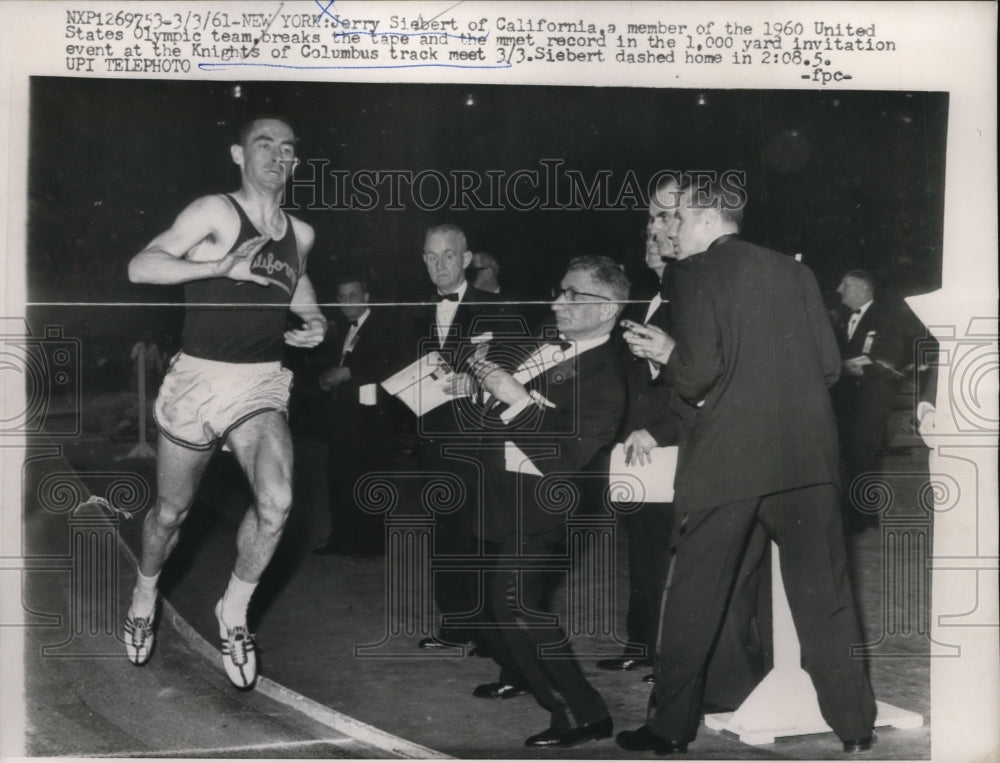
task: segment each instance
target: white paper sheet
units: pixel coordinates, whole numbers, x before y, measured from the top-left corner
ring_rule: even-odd
[[[516,444],[511,441],[505,441],[505,451],[504,449],[506,471],[521,474],[528,474],[541,477],[543,475],[531,460]]]
[[[382,387],[390,394],[394,395],[408,406],[418,417],[453,399],[468,395],[454,395],[447,392],[454,375],[450,367],[439,353],[432,351],[383,382]]]
[[[619,444],[612,450],[609,471],[609,481],[617,489],[632,493],[634,501],[645,503],[657,502],[662,503],[674,501],[674,480],[677,466],[678,446],[659,447],[652,449],[649,454],[651,458],[650,462],[641,466],[636,463],[626,466],[626,452],[623,444]]]

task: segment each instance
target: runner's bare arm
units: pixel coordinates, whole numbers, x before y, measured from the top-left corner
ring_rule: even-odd
[[[315,291],[308,277],[304,272],[298,282],[288,308],[305,322],[304,328],[286,332],[284,336],[285,342],[292,346],[306,348],[314,347],[321,343],[326,333],[327,321],[317,304]],[[298,244],[305,260],[314,242],[313,228],[291,217]]]
[[[196,246],[207,239],[218,236],[219,221],[226,219],[233,212],[219,196],[207,196],[196,200],[182,211],[170,228],[156,237],[138,254],[133,257],[128,266],[128,274],[131,282],[165,285],[179,284],[211,277],[224,277],[267,285],[267,279],[249,273],[251,258],[269,240],[265,235],[248,240],[232,252],[215,261],[195,261],[187,258],[188,253]]]

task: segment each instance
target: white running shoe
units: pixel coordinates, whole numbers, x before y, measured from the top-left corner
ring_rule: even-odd
[[[125,645],[128,658],[134,665],[139,666],[145,665],[150,660],[155,640],[155,631],[153,626],[155,614],[155,607],[148,617],[135,617],[130,609],[126,617],[124,628]]]
[[[219,624],[223,666],[229,679],[237,688],[248,689],[252,687],[257,677],[257,665],[254,639],[245,626],[229,628],[222,619],[220,599],[215,608],[215,614]]]

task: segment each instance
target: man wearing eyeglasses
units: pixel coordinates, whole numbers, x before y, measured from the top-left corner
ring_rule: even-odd
[[[486,621],[494,625],[479,636],[501,667],[501,687],[506,675],[518,675],[539,704],[550,713],[550,727],[525,739],[530,748],[568,747],[611,736],[613,722],[602,696],[586,679],[553,612],[554,593],[567,573],[537,567],[546,560],[566,559],[566,517],[580,505],[554,506],[554,497],[570,479],[578,486],[569,492],[579,496],[587,484],[579,479],[601,450],[613,441],[625,409],[626,387],[621,361],[609,337],[628,295],[629,283],[620,265],[605,257],[580,257],[571,261],[552,302],[557,332],[527,348],[522,362],[509,371],[485,359],[473,364],[472,371],[485,396],[488,411],[484,428],[502,433],[503,447],[483,447],[481,458],[486,473],[483,541],[494,565],[485,571]]]

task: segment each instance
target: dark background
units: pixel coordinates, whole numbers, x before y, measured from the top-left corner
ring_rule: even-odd
[[[844,270],[861,266],[874,272],[884,287],[904,296],[940,287],[948,94],[919,92],[717,91],[576,87],[304,83],[241,83],[35,78],[31,79],[27,291],[32,302],[181,302],[180,289],[130,285],[126,275],[127,261],[198,195],[237,189],[239,177],[228,150],[243,119],[262,112],[287,115],[299,137],[299,158],[329,160],[328,169],[357,170],[543,170],[539,160],[552,159],[590,179],[600,170],[610,170],[615,192],[631,170],[643,185],[658,169],[738,169],[747,172],[746,238],[786,253],[802,252],[830,299]],[[314,226],[318,235],[308,268],[320,301],[334,302],[337,270],[365,269],[374,280],[373,301],[409,299],[428,284],[420,256],[425,225],[452,220],[466,229],[472,249],[489,251],[501,260],[505,290],[532,299],[544,299],[572,255],[606,254],[625,263],[636,282],[648,276],[642,264],[646,204],[616,211],[420,211],[405,194],[406,210],[297,209],[295,213]],[[56,320],[80,336],[133,341],[148,328],[168,347],[176,341],[181,311],[172,308],[96,307],[33,314],[41,321]]]

